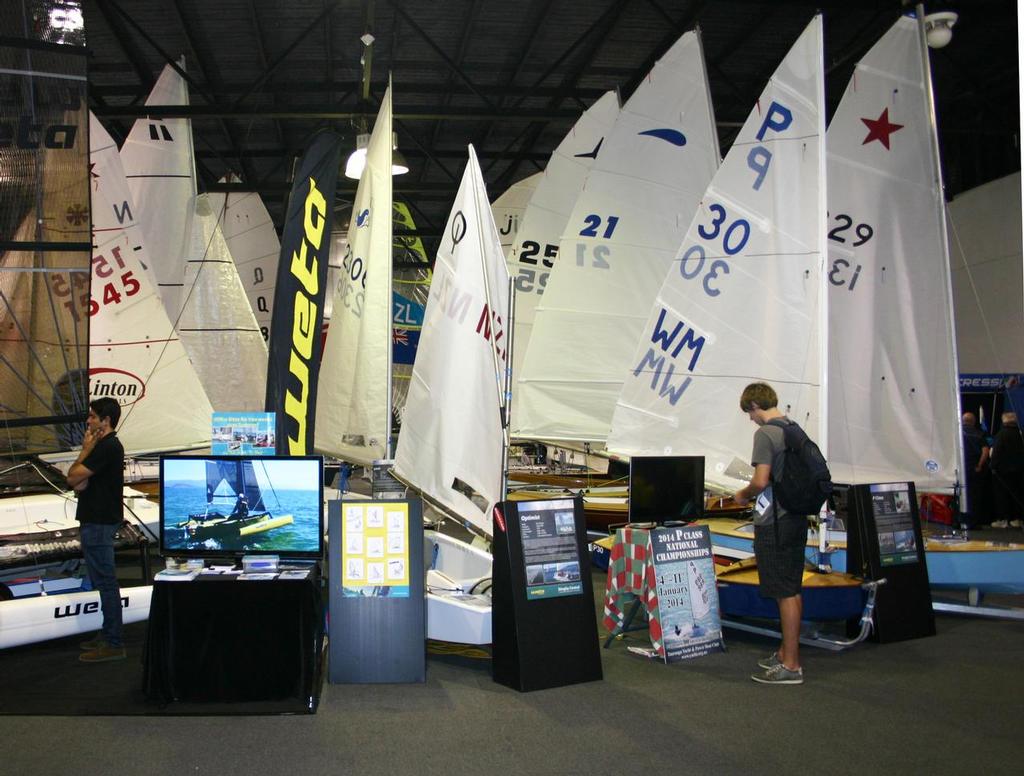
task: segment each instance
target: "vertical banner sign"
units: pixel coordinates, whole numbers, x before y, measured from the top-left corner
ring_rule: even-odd
[[[651,543],[666,662],[674,662],[689,658],[702,656],[724,648],[709,530],[706,526],[679,526],[651,531]]]
[[[277,453],[287,455],[307,455],[312,453],[317,386],[322,344],[319,334],[322,327],[335,190],[341,153],[341,137],[326,131],[316,137],[304,155],[293,183],[282,239],[272,319],[267,378],[266,411],[277,413]]]

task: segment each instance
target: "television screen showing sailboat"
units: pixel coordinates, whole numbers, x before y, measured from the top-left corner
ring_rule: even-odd
[[[161,552],[166,555],[203,557],[239,554],[275,554],[283,557],[320,558],[323,553],[323,463],[320,457],[181,456],[161,458]]]

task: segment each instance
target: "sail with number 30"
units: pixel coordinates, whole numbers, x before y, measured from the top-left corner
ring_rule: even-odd
[[[613,421],[608,449],[625,454],[706,455],[706,480],[733,485],[725,473],[735,458],[749,461],[752,425],[737,403],[744,386],[753,381],[766,381],[780,394],[780,407],[823,446],[825,298],[824,294],[825,222],[824,99],[821,16],[814,18],[770,79],[709,187],[665,277],[632,358]]]

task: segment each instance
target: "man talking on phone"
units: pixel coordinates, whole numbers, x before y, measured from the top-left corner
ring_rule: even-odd
[[[106,397],[90,401],[85,434],[80,454],[68,471],[67,482],[78,494],[76,518],[80,523],[80,542],[88,575],[94,589],[99,592],[103,617],[102,629],[95,637],[80,644],[83,651],[78,660],[88,664],[126,659],[122,637],[122,605],[116,574],[114,550],[114,537],[123,520],[124,449],[114,432],[121,413],[117,400]]]

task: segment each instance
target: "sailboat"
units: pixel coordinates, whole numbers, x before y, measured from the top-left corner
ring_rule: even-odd
[[[516,305],[513,333],[513,375],[520,374],[528,343],[531,337],[536,308],[542,297],[557,257],[561,238],[590,171],[619,113],[619,101],[616,92],[607,92],[587,109],[555,149],[523,212],[508,258],[509,270],[514,277]],[[512,418],[517,418],[518,393],[512,393]],[[496,209],[495,222],[502,223]]]
[[[90,150],[94,247],[92,269],[95,306],[90,323],[90,395],[94,398],[105,396],[117,398],[123,412],[116,431],[128,456],[194,449],[210,445],[212,408],[146,268],[152,265],[148,244],[141,229],[138,210],[130,191],[116,144],[99,121],[90,113]]]
[[[733,462],[748,460],[753,428],[737,404],[744,385],[760,380],[778,387],[781,407],[824,446],[826,363],[825,226],[824,88],[821,15],[812,20],[770,79],[709,186],[667,273],[633,352],[630,369],[615,408],[607,447],[613,452],[629,455],[703,455],[706,480],[730,492],[744,484]],[[832,575],[823,579],[805,578],[806,608],[815,610],[819,596],[825,598],[830,617],[840,619],[858,615],[864,603],[860,579]],[[750,595],[757,581],[755,572],[740,577],[738,568],[718,577],[722,612],[748,616]]]
[[[544,294],[540,299],[517,388],[514,437],[602,445],[607,438],[616,401],[630,365],[629,361],[662,280],[673,262],[677,248],[719,161],[717,138],[698,33],[688,31],[669,50],[630,97],[601,146],[567,222]]]
[[[197,194],[190,122],[186,119],[151,120],[147,118],[137,120],[120,152],[167,314],[173,323],[215,411],[260,410],[264,407],[267,351],[263,336],[250,307],[219,223],[224,213],[215,209],[207,194]],[[188,105],[188,90],[183,76],[169,63],[161,74],[146,104]]]
[[[263,494],[255,473],[253,460],[241,460],[234,461],[205,461],[206,487],[206,505],[203,511],[188,514],[188,518],[175,524],[176,528],[182,531],[186,542],[203,545],[210,540],[235,540],[259,534],[294,523],[294,515],[286,514],[273,515],[266,507]]]
[[[210,193],[208,197],[212,211],[218,214],[223,235],[246,293],[252,311],[265,341],[269,340],[280,248],[280,241],[268,211],[259,194],[254,191],[238,193]],[[237,176],[229,175],[224,181],[235,183],[240,182]]]
[[[951,489],[963,470],[946,226],[924,32],[915,18],[904,16],[879,40],[858,65],[827,133],[829,178],[839,183],[829,188],[829,464],[835,481],[849,484],[913,480],[920,489]],[[925,556],[932,588],[969,590],[975,601],[985,592],[1024,593],[1024,545],[1006,545],[952,538],[926,537]],[[739,521],[711,521],[715,545],[749,550],[753,539],[750,527]],[[846,570],[845,534],[832,531],[830,563],[834,569]],[[808,542],[808,560],[817,561],[819,538],[812,530]]]
[[[332,296],[332,312],[320,367],[314,446],[319,451],[358,464],[371,465],[374,460],[388,458],[391,448],[392,248],[392,100],[390,85],[382,100],[367,149],[367,159],[356,194],[347,242],[349,248]]]
[[[504,470],[508,441],[504,425],[509,328],[509,274],[473,146],[438,252],[395,457],[394,474],[446,513],[457,516],[475,535],[492,536],[492,509],[504,498]],[[467,643],[491,643],[489,584],[492,558],[487,552],[438,531],[426,531],[428,638]]]

